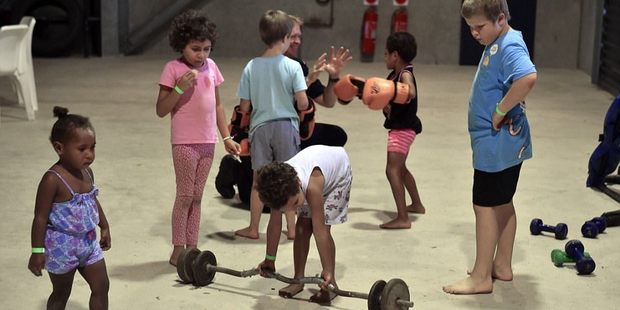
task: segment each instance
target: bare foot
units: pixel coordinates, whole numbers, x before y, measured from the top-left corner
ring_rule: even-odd
[[[303,284],[291,284],[279,290],[279,296],[280,296],[284,298],[291,298],[303,290],[304,286]]]
[[[513,273],[511,268],[503,268],[495,266],[494,265],[492,272],[492,279],[495,279],[503,281],[512,281],[513,279]],[[471,269],[467,269],[467,275],[471,275]]]
[[[403,220],[397,218],[385,223],[384,223],[380,225],[380,228],[385,229],[410,229],[411,227],[411,222],[409,219]]]
[[[412,204],[408,206],[407,207],[407,212],[421,214],[425,214],[426,211],[424,206],[422,204],[416,205]]]
[[[336,296],[336,294],[330,291],[325,290],[321,290],[316,293],[310,297],[309,301],[314,303],[321,304],[329,304]]]
[[[295,231],[293,230],[288,230],[287,232],[286,230],[287,239],[290,240],[294,240],[295,238]]]
[[[454,294],[487,294],[492,292],[493,288],[492,280],[490,278],[482,280],[471,278],[473,277],[468,277],[460,281],[447,286],[443,286],[443,291],[447,293]]]
[[[259,234],[258,231],[253,231],[249,228],[251,227],[248,227],[235,231],[235,235],[251,239],[257,239],[259,238]]]
[[[170,257],[169,262],[172,266],[176,266],[177,264],[178,258],[181,253],[184,249],[184,246],[174,246],[173,251]]]

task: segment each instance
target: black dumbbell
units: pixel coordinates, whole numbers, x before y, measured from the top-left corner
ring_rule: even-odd
[[[559,223],[555,226],[545,225],[541,219],[535,218],[531,221],[530,227],[530,231],[532,235],[539,235],[543,231],[551,232],[555,233],[555,238],[559,240],[565,239],[568,233],[568,226],[563,223]]]
[[[584,247],[582,243],[578,240],[571,240],[566,243],[565,247],[565,251],[568,257],[573,259],[576,263],[576,269],[580,275],[584,275],[591,274],[595,270],[596,266],[595,262],[591,257],[587,257],[584,253]]]
[[[607,226],[607,222],[605,218],[603,217],[596,217],[586,222],[581,226],[581,231],[584,237],[591,238],[596,238],[596,236],[600,233],[604,232]]]

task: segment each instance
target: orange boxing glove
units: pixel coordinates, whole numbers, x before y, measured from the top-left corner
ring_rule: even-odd
[[[364,87],[365,79],[360,78],[354,76],[350,74],[347,74],[337,82],[334,86],[334,92],[336,96],[341,104],[347,104],[351,102],[355,96],[361,97],[362,93],[361,91]]]
[[[367,80],[364,87],[362,95],[362,101],[371,109],[376,110],[380,110],[382,109],[391,102],[402,104],[407,104],[409,97],[409,88],[407,84],[381,78],[374,77]]]

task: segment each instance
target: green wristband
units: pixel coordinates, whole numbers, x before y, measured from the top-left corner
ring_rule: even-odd
[[[45,248],[43,247],[33,247],[32,249],[32,253],[35,254],[41,254],[45,253]]]
[[[181,95],[185,93],[184,92],[177,84],[174,89],[177,93]]]
[[[495,111],[498,115],[503,116],[504,116],[508,113],[504,112],[503,112],[499,109],[499,105],[500,104],[496,105],[496,107]]]
[[[275,255],[271,256],[273,255],[265,255],[265,260],[274,261],[276,260],[276,256]]]

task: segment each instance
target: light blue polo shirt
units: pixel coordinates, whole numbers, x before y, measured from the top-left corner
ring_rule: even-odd
[[[271,57],[258,57],[251,60],[246,66],[243,71],[237,91],[237,96],[243,99],[251,100],[252,105],[251,120],[249,136],[251,137],[257,128],[270,121],[281,119],[290,119],[294,127],[298,130],[299,126],[299,120],[298,115],[294,107],[294,93],[306,90],[306,83],[301,66],[298,62],[282,55]]]
[[[516,165],[532,157],[532,148],[529,125],[525,113],[525,104],[518,104],[506,114],[506,122],[511,125],[503,126],[499,132],[492,129],[492,116],[497,104],[507,93],[513,82],[529,74],[536,72],[535,66],[530,59],[528,50],[519,31],[511,29],[485,48],[473,82],[469,100],[468,125],[473,153],[473,167],[478,170],[489,172],[497,172]]]

